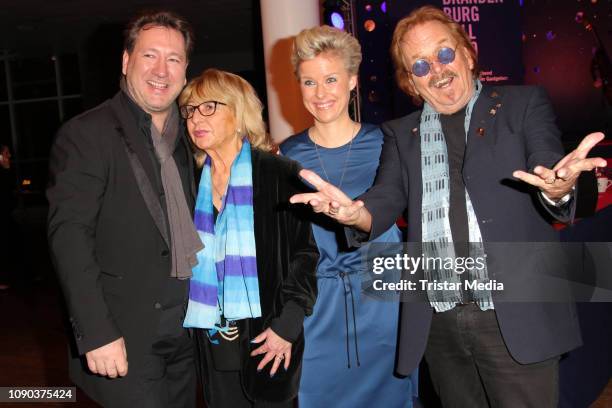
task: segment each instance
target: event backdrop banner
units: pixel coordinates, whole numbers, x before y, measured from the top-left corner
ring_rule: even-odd
[[[512,84],[522,84],[523,78],[522,49],[521,51],[522,38],[520,16],[521,0],[431,0],[427,1],[411,0],[389,0],[387,5],[393,25],[418,7],[428,4],[441,7],[446,14],[462,25],[479,55],[479,66],[481,70],[481,79],[483,83]]]

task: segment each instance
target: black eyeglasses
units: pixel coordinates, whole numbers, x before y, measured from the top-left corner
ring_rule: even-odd
[[[431,62],[422,58],[415,61],[412,66],[411,69],[412,74],[418,77],[422,77],[427,75],[431,69]],[[439,63],[445,65],[449,64],[453,62],[455,58],[455,50],[451,48],[447,47],[443,47],[438,50],[437,55],[437,59]]]
[[[205,101],[198,105],[184,105],[179,108],[181,116],[185,119],[189,119],[193,117],[196,108],[202,116],[211,116],[215,114],[218,105],[228,105],[224,103],[217,101]]]

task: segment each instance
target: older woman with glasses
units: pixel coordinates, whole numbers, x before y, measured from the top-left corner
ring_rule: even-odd
[[[270,145],[261,115],[262,105],[250,84],[237,75],[209,68],[188,84],[179,98],[180,112],[185,119],[197,162],[201,170],[194,220],[205,248],[198,253],[198,264],[193,270],[188,307],[184,325],[195,329],[204,394],[208,407],[291,407],[298,390],[304,342],[302,329],[304,317],[311,314],[316,297],[316,281],[315,272],[318,255],[309,221],[287,202],[292,193],[305,189],[297,175],[299,167],[295,162],[269,153]]]
[[[314,235],[321,255],[317,270],[317,279],[319,295],[313,314],[304,323],[306,343],[303,374],[299,394],[299,408],[338,407],[412,407],[414,388],[410,377],[400,378],[394,375],[399,309],[398,299],[383,300],[368,298],[362,292],[361,277],[366,274],[361,258],[369,251],[365,246],[357,250],[349,250],[337,243],[337,237],[344,235],[342,226],[324,217],[313,217]],[[300,87],[304,105],[313,117],[313,126],[285,141],[280,147],[283,154],[300,162],[302,166],[315,172],[322,178],[339,187],[352,197],[357,197],[372,185],[379,163],[383,134],[378,126],[355,122],[349,115],[350,92],[357,86],[357,75],[362,56],[358,41],[348,33],[326,26],[306,29],[297,35],[293,47],[292,62]],[[398,228],[394,226],[379,237],[375,242],[399,242],[401,236]]]

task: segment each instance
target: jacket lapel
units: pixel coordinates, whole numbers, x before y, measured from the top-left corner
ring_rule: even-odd
[[[261,169],[262,161],[259,150],[252,148],[251,149],[253,201],[254,233],[256,248],[258,273],[269,268],[267,263],[273,261],[263,256],[266,246],[273,245],[274,240],[270,238],[276,234],[269,230],[275,224],[273,220],[267,219],[266,214],[271,213],[270,209],[266,206],[270,202],[261,196],[261,189],[266,187],[262,186],[261,182],[271,181],[260,177],[263,173]],[[260,292],[264,297],[266,293],[272,293],[267,291],[265,285],[267,280],[260,281]],[[271,185],[268,185],[268,190],[275,187]]]
[[[408,221],[409,240],[421,240],[422,204],[422,182],[421,155],[420,114],[414,117],[414,120],[408,121],[407,129],[402,129],[402,134],[397,135],[398,145],[400,156],[405,162],[401,164],[403,168],[405,165],[408,169],[405,175],[408,181],[409,200]],[[401,152],[409,152],[405,157]],[[418,207],[418,210],[413,210]]]
[[[127,140],[130,146],[136,154],[142,165],[152,185],[156,185],[157,179],[150,154],[147,149],[152,148],[152,144],[147,146],[144,135],[138,127],[134,117],[130,111],[131,107],[128,106],[126,101],[122,100],[126,97],[119,92],[112,100],[111,105],[114,114],[118,121],[117,131],[121,133]]]
[[[133,173],[137,182],[137,186],[142,196],[148,210],[151,215],[156,226],[167,245],[171,244],[168,235],[166,216],[161,205],[159,188],[150,180],[156,180],[153,166],[143,136],[135,123],[133,116],[130,116],[129,107],[121,100],[122,96],[119,92],[111,102],[111,107],[117,121],[117,125],[115,128],[122,141]]]
[[[178,145],[173,154],[173,156],[183,184],[183,189],[189,206],[193,213],[197,192],[197,188],[195,182],[195,160],[188,139],[187,131],[183,121],[179,126],[179,136]]]
[[[254,211],[257,201],[256,197],[259,195],[261,186],[259,177],[261,172],[259,168],[261,164],[261,159],[260,152],[256,149],[251,147],[252,174],[253,179],[252,183],[253,193],[253,199]]]
[[[464,163],[469,162],[471,157],[486,157],[481,155],[487,153],[492,157],[496,140],[496,132],[494,132],[494,124],[499,110],[503,108],[501,102],[501,94],[498,89],[485,86],[482,90],[479,97],[474,106],[471,117],[470,124],[467,136],[467,142],[464,160]]]

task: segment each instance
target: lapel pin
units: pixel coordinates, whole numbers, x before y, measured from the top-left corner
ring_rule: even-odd
[[[485,129],[481,127],[479,127],[478,129],[477,127],[477,132],[479,136],[484,136],[485,132]]]
[[[417,129],[416,127],[412,129],[412,131],[413,135],[414,135],[416,136],[418,132],[418,127]]]
[[[490,114],[490,115],[494,116],[495,115],[497,111],[496,108],[491,108],[489,112]]]
[[[497,103],[495,106],[497,107],[495,108],[499,108],[503,105],[500,103]]]
[[[491,93],[491,97],[494,98],[500,97],[499,96],[498,92],[494,91]]]

